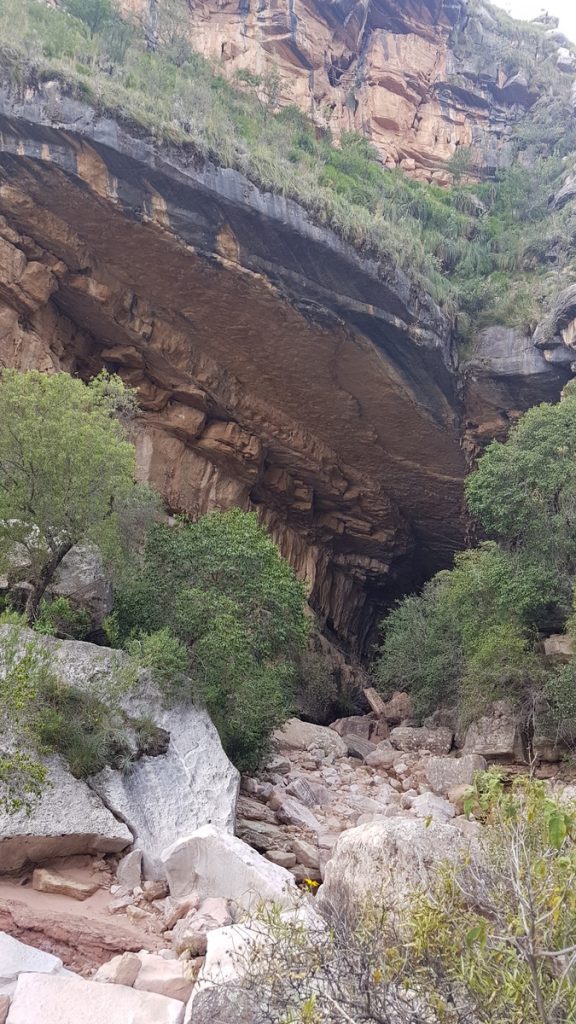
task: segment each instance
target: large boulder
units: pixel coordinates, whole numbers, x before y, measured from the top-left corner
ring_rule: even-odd
[[[22,973],[34,972],[52,975],[65,973],[62,961],[57,957],[31,946],[24,944],[4,932],[0,932],[0,993],[11,995],[15,989],[18,977]]]
[[[274,749],[281,751],[303,751],[313,749],[318,749],[328,756],[341,757],[347,755],[347,744],[332,728],[315,725],[292,717],[278,730],[273,733],[272,742]]]
[[[427,750],[434,754],[447,754],[451,749],[454,735],[451,729],[444,727],[433,728],[419,727],[405,727],[400,726],[390,730],[390,741],[394,747],[401,751],[412,752]]]
[[[68,599],[74,608],[80,608],[89,613],[93,627],[100,626],[105,618],[112,611],[113,597],[111,579],[103,564],[101,553],[97,546],[90,544],[74,546],[63,559],[57,573],[55,582],[51,588],[51,593],[56,597],[60,596]]]
[[[165,755],[141,757],[122,773],[108,768],[90,780],[90,785],[116,816],[127,822],[135,838],[135,847],[143,852],[143,874],[148,878],[164,878],[162,851],[180,838],[189,835],[205,824],[211,824],[229,832],[233,832],[240,776],[224,753],[217,731],[205,711],[188,704],[164,709],[157,705],[154,721],[170,734],[170,743]],[[150,713],[153,696],[147,702],[138,701],[137,711],[142,714],[147,707]],[[135,700],[130,705],[134,710]]]
[[[463,749],[465,754],[478,754],[489,760],[504,762],[521,761],[525,760],[517,715],[509,702],[505,700],[495,701],[490,712],[471,724],[467,731]]]
[[[361,825],[345,832],[341,835],[325,868],[325,880],[318,892],[317,903],[319,910],[330,915],[354,914],[367,896],[377,896],[391,912],[400,909],[414,889],[420,886],[427,887],[440,863],[456,859],[466,847],[466,841],[453,825],[408,818],[397,817]]]
[[[207,825],[183,839],[179,840],[163,852],[162,857],[172,897],[183,897],[194,891],[202,897],[223,897],[245,910],[252,911],[261,901],[270,901],[285,906],[293,905],[297,892],[295,881],[289,871],[270,862],[241,840],[212,825]]]
[[[20,974],[6,1024],[103,1024],[180,1024],[184,1022],[184,1005],[181,1001],[144,991],[140,991],[121,985],[91,982],[75,976],[53,976],[35,973]]]
[[[485,758],[478,754],[466,754],[459,758],[432,756],[426,762],[424,770],[427,781],[435,793],[445,795],[454,787],[460,785],[469,785],[473,782],[475,774],[486,769],[487,765]]]
[[[160,854],[165,847],[209,822],[232,832],[240,777],[226,756],[216,730],[206,712],[189,704],[165,707],[161,693],[148,672],[141,672],[136,684],[116,698],[126,717],[128,735],[134,722],[150,719],[170,741],[159,747],[160,754],[140,756],[122,772],[108,768],[88,780],[88,784],[74,779],[60,758],[49,760],[51,785],[30,814],[0,815],[0,851],[6,844],[6,870],[13,870],[29,860],[43,860],[72,853],[120,851],[132,842],[143,854],[143,871],[148,878],[164,877]],[[110,687],[118,689],[128,664],[124,653],[78,641],[61,641],[22,629],[18,641],[23,651],[32,640],[48,653],[51,670],[65,684],[83,692],[98,693],[104,701]],[[0,644],[14,634],[9,627],[0,628]]]
[[[0,810],[0,863],[2,872],[15,872],[27,864],[75,854],[120,852],[134,840],[132,834],[125,824],[116,818],[86,783],[73,777],[60,757],[47,758],[48,784],[41,797],[33,806],[29,814],[24,809],[12,814]]]

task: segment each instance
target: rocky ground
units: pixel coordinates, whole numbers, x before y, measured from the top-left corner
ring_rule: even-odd
[[[425,881],[429,868],[472,842],[482,826],[463,814],[464,795],[476,772],[495,760],[509,763],[511,771],[521,752],[517,724],[505,702],[494,705],[491,715],[472,724],[465,736],[455,734],[449,714],[437,715],[423,726],[414,725],[407,695],[398,693],[385,706],[371,690],[366,693],[377,712],[342,719],[325,728],[292,718],[273,737],[273,753],[258,777],[243,777],[236,809],[236,836],[220,821],[191,828],[186,819],[179,830],[174,807],[167,809],[168,834],[173,841],[153,858],[147,855],[145,830],[122,850],[32,859],[24,853],[15,869],[0,880],[0,1024],[86,1024],[217,1023],[203,1001],[208,983],[231,972],[229,950],[261,901],[276,902],[287,912],[312,912],[314,891],[319,905],[358,897],[390,874],[398,899],[417,879]],[[22,841],[24,851],[48,849],[33,841],[29,829]],[[547,765],[542,773],[551,776],[562,774],[559,766]],[[200,803],[207,820],[209,808],[205,793]],[[17,836],[12,835],[8,849],[13,857]],[[63,850],[71,837],[59,835]],[[162,779],[162,755],[155,760]],[[55,833],[48,840],[58,849]]]

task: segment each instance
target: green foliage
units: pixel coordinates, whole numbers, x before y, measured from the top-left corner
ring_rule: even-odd
[[[50,600],[43,599],[40,604],[37,617],[33,624],[34,631],[42,634],[59,637],[63,639],[72,639],[81,640],[85,638],[90,630],[91,622],[90,614],[86,611],[73,609],[68,598],[58,597]]]
[[[154,668],[172,698],[192,696],[186,692],[185,672],[193,679],[193,696],[205,703],[220,732],[227,751],[239,766],[252,769],[264,754],[270,733],[290,712],[294,675],[293,661],[306,644],[310,628],[305,613],[305,590],[253,514],[236,509],[223,513],[213,513],[194,523],[182,521],[175,528],[162,525],[152,527],[141,565],[126,577],[116,593],[114,627],[118,640],[139,653],[144,664]]]
[[[478,859],[467,859],[443,872],[434,890],[417,898],[412,919],[414,952],[428,963],[431,957],[454,984],[462,986],[477,1008],[478,1020],[503,1024],[548,1024],[572,1020],[576,1012],[576,988],[573,977],[574,951],[573,938],[576,925],[576,809],[573,804],[550,796],[542,783],[521,778],[505,789],[497,772],[478,776],[470,801],[485,823]]]
[[[28,754],[21,752],[13,752],[9,754],[0,753],[0,807],[9,814],[22,810],[30,811],[34,803],[41,795],[47,784],[47,771],[45,767],[36,761]]]
[[[31,564],[32,591],[26,608],[30,622],[36,618],[39,603],[60,562],[71,546],[87,539],[98,543],[109,561],[118,556],[123,542],[122,521],[126,510],[132,511],[136,498],[142,492],[134,483],[135,466],[134,449],[117,414],[126,411],[134,402],[119,379],[103,373],[88,385],[63,373],[48,375],[35,371],[4,370],[0,379],[0,557],[9,573],[14,575],[13,553],[16,545],[22,545]]]
[[[468,720],[485,710],[491,700],[504,696],[515,698],[521,706],[533,689],[540,686],[542,674],[539,661],[533,652],[532,626],[548,600],[547,579],[537,567],[517,553],[504,550],[491,541],[478,548],[456,555],[454,570],[439,573],[420,594],[406,597],[382,623],[383,639],[376,668],[377,685],[388,695],[395,689],[408,688],[412,694],[416,712],[424,716],[439,706],[457,706],[463,719]]]

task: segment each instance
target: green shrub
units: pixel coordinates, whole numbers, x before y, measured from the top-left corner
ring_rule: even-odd
[[[36,619],[33,624],[34,630],[40,634],[55,636],[65,639],[84,640],[90,630],[91,624],[90,612],[80,609],[73,609],[69,600],[63,597],[58,597],[50,600],[43,599],[40,603]]]
[[[289,715],[293,703],[294,660],[305,647],[309,633],[305,590],[264,530],[259,525],[255,514],[236,509],[223,513],[213,513],[194,523],[181,520],[175,527],[153,526],[141,562],[116,591],[114,625],[118,641],[139,652],[144,664],[155,668],[171,699],[194,697],[205,704],[218,728],[227,752],[241,768],[252,769],[263,756],[271,730]],[[192,694],[185,675],[192,679]]]

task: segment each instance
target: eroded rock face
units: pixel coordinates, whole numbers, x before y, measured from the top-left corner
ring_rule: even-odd
[[[278,103],[298,105],[321,128],[330,130],[336,138],[343,132],[355,131],[368,135],[388,166],[398,166],[419,178],[442,183],[450,179],[445,165],[459,148],[474,147],[478,160],[490,167],[507,165],[511,125],[536,101],[537,92],[523,74],[509,74],[496,60],[487,58],[496,24],[482,7],[471,17],[466,0],[412,0],[400,3],[395,0],[304,0],[296,5],[289,0],[280,0],[273,4],[209,2],[191,5],[180,29],[189,36],[195,49],[216,62],[229,78],[245,70],[262,78],[260,93],[264,98],[270,95],[265,78],[272,72],[279,76]],[[147,17],[148,0],[122,0],[124,8]]]

